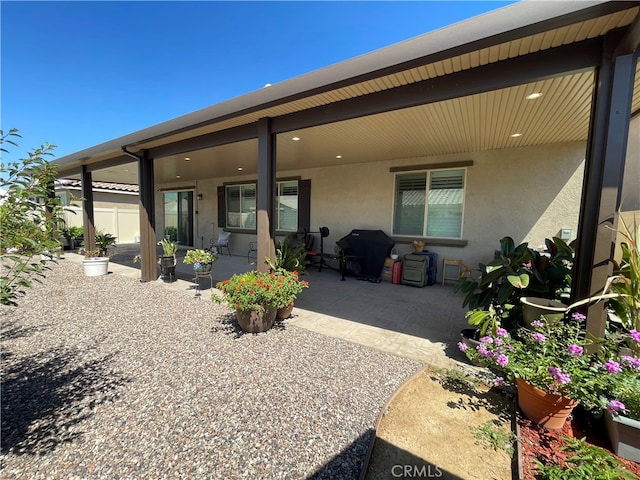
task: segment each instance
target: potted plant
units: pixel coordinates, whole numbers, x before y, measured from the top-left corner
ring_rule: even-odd
[[[607,391],[607,399],[605,415],[605,423],[614,453],[622,457],[640,463],[640,358],[630,356],[621,356],[618,362],[610,364],[610,368],[618,372],[610,377],[610,385]],[[640,343],[640,333],[634,331],[637,339]]]
[[[281,305],[283,299],[276,290],[277,280],[275,273],[253,270],[242,274],[235,274],[229,279],[217,283],[216,287],[222,294],[212,294],[212,300],[219,303],[226,302],[230,309],[236,309],[236,317],[241,328],[245,331],[251,333],[264,332],[272,327],[276,318],[277,310]]]
[[[84,255],[83,264],[84,272],[86,276],[97,276],[106,275],[108,271],[109,256],[108,247],[116,245],[116,237],[108,233],[96,232],[95,241],[96,248],[91,250],[83,249],[80,251]]]
[[[166,238],[156,244],[162,247],[163,253],[158,260],[163,278],[175,278],[176,254],[178,247],[178,243]]]
[[[202,249],[196,249],[194,250],[187,250],[183,263],[188,264],[192,264],[195,272],[200,273],[208,273],[212,267],[212,263],[216,261],[217,256],[213,254],[209,251]]]
[[[109,257],[108,248],[116,245],[116,241],[117,237],[113,236],[112,234],[100,232],[96,232],[95,239],[95,243],[96,247],[99,251],[99,256],[104,257]]]
[[[610,382],[611,364],[603,360],[600,354],[586,354],[586,347],[594,342],[588,339],[582,324],[585,316],[575,312],[567,322],[547,322],[539,319],[532,323],[531,329],[521,328],[512,335],[501,327],[493,334],[482,337],[479,346],[473,349],[461,342],[458,347],[470,358],[501,372],[516,383],[518,395],[518,406],[528,418],[546,428],[561,429],[567,417],[579,402],[585,410],[599,412],[602,407],[602,396]],[[604,340],[598,340],[602,354],[609,350],[604,347]]]
[[[507,236],[500,239],[500,249],[496,251],[494,260],[487,264],[479,264],[480,277],[463,277],[455,283],[454,291],[464,293],[463,307],[467,306],[472,310],[488,310],[490,306],[506,308],[502,320],[506,328],[513,329],[519,322],[522,311],[521,298],[541,297],[546,299],[563,300],[569,298],[574,251],[573,242],[569,244],[558,238],[544,240],[548,255],[543,255],[532,249],[525,243],[516,246],[512,238]]]

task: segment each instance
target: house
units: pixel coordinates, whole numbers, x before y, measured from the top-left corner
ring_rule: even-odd
[[[57,160],[62,177],[81,179],[85,206],[85,229],[93,226],[91,182],[98,180],[140,184],[142,280],[155,279],[155,241],[164,235],[177,210],[179,241],[194,245],[216,236],[221,229],[233,232],[230,250],[245,253],[248,242],[258,240],[258,258],[273,255],[273,238],[301,226],[316,232],[321,225],[331,228],[327,246],[355,228],[384,230],[406,252],[411,241],[420,239],[441,258],[457,258],[472,266],[489,258],[503,235],[538,246],[548,237],[564,234],[579,241],[573,292],[581,298],[600,289],[611,270],[610,261],[618,211],[623,201],[632,210],[639,210],[638,143],[640,100],[638,45],[640,38],[639,3],[602,1],[544,2],[525,1],[292,79],[110,141]],[[589,325],[602,325],[602,305],[589,310]],[[297,204],[297,218],[289,213]]]

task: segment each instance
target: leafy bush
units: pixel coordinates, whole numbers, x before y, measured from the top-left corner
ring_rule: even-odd
[[[27,293],[25,289],[31,287],[33,281],[41,281],[47,269],[46,260],[41,260],[43,255],[54,261],[52,252],[61,247],[59,239],[63,225],[61,218],[62,207],[59,199],[52,195],[52,191],[57,172],[57,168],[46,161],[46,157],[52,155],[53,145],[46,144],[28,153],[27,157],[14,162],[0,164],[0,187],[4,192],[0,201],[0,254],[2,265],[2,275],[0,283],[0,303],[4,305],[17,305],[16,298]],[[8,144],[18,146],[10,137],[20,137],[16,129],[12,129],[6,134],[0,129],[0,145]],[[0,151],[7,153],[7,149],[0,147]]]

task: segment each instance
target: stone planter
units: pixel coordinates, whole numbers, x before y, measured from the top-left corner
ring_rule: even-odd
[[[566,397],[548,393],[541,390],[524,380],[517,378],[516,380],[518,399],[518,406],[527,418],[546,429],[561,429],[577,404],[572,400]]]
[[[567,310],[568,306],[558,301],[544,298],[530,297],[522,297],[520,300],[522,304],[523,316],[524,322],[527,327],[531,327],[531,323],[536,320],[539,320],[542,316],[547,322],[551,323],[562,320]]]
[[[277,307],[265,307],[264,312],[259,312],[252,310],[236,310],[236,317],[242,330],[248,333],[257,333],[264,332],[273,327],[277,312]]]
[[[95,257],[91,258],[85,258],[82,263],[83,263],[84,272],[85,276],[97,276],[106,275],[108,272],[109,257]]]
[[[640,421],[629,418],[622,415],[614,416],[607,411],[605,414],[605,423],[613,451],[617,455],[623,458],[636,462],[640,462]]]
[[[293,301],[289,306],[277,309],[277,313],[276,318],[281,319],[286,319],[290,317],[294,308]]]

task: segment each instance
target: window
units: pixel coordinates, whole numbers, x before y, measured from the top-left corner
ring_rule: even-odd
[[[225,228],[232,228],[256,230],[256,183],[238,185],[225,185],[225,208],[226,223]],[[275,214],[276,231],[296,232],[299,225],[301,199],[299,189],[301,184],[309,181],[290,180],[277,182]],[[305,217],[308,217],[308,212]]]
[[[462,234],[462,220],[464,197],[465,169],[452,169],[450,170],[436,170],[397,175],[395,186],[395,201],[393,233],[399,235],[411,235],[446,238],[460,238]]]
[[[276,219],[276,230],[285,231],[296,232],[298,228],[298,182],[294,180],[295,181],[278,182],[277,187],[275,213]]]
[[[227,226],[231,228],[237,228],[256,229],[256,184],[245,184],[243,185],[234,185],[226,187],[227,222]]]

